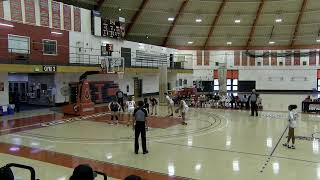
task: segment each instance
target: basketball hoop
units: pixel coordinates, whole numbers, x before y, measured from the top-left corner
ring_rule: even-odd
[[[117,73],[121,72],[124,73],[124,58],[122,57],[114,57],[106,56],[108,57],[103,57],[103,59],[101,59],[101,71],[103,71],[105,73]]]

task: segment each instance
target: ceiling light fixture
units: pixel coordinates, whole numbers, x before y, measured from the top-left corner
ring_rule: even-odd
[[[193,44],[193,42],[191,41],[189,41],[188,44]]]
[[[232,45],[232,42],[229,41],[228,43],[227,41],[227,45]]]
[[[175,18],[171,17],[170,18],[169,16],[168,21],[174,21]]]
[[[280,23],[284,20],[281,18],[277,18],[276,17],[275,22]]]
[[[15,27],[13,25],[4,23],[0,23],[0,26],[13,27]]]
[[[274,42],[276,41],[269,41],[269,45],[270,43],[271,45],[276,43]]]
[[[238,24],[241,23],[241,19],[235,19],[235,21],[234,22]]]
[[[201,23],[202,21],[202,19],[198,18],[196,20],[197,23]]]
[[[121,7],[120,9],[119,7],[118,11],[122,11]]]
[[[62,34],[64,33],[52,31],[51,34],[63,35]]]
[[[317,41],[316,42],[320,43],[320,38],[319,38],[315,40]]]

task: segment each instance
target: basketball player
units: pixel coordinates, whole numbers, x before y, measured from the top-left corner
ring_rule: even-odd
[[[174,102],[170,97],[168,94],[169,93],[165,93],[166,98],[168,107],[168,116],[173,116],[173,112]]]
[[[110,112],[111,110],[111,120],[112,122],[115,116],[116,122],[116,124],[118,124],[119,118],[119,112],[121,108],[120,104],[115,100],[117,99],[113,99],[113,100],[110,104],[109,102],[109,107],[108,105]]]
[[[158,102],[154,97],[150,97],[149,100],[151,103],[151,114],[152,116],[155,112],[155,115],[157,115],[157,108]]]
[[[132,121],[132,116],[134,112],[135,106],[135,101],[132,100],[132,97],[129,97],[128,102],[127,100],[126,104],[128,115],[128,125],[127,123],[128,127],[131,123]]]
[[[182,119],[183,120],[182,125],[187,125],[186,121],[185,123],[186,119],[186,113],[188,112],[189,108],[186,102],[184,101],[186,100],[181,99],[179,103],[179,106],[177,110],[175,111],[178,112],[180,111]]]

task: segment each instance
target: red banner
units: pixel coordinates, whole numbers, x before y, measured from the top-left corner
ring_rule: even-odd
[[[234,51],[234,66],[240,66],[240,51]]]
[[[34,0],[24,0],[25,6],[25,21],[28,23],[35,24],[35,5]]]
[[[291,66],[292,64],[292,54],[291,56],[292,51],[287,51],[285,52],[289,55],[285,57],[285,65],[287,66]]]
[[[309,65],[312,66],[316,65],[316,51],[310,51],[309,60]]]
[[[61,24],[60,15],[61,17],[60,10],[60,3],[58,2],[52,1],[52,27],[55,28],[59,29],[61,28]]]
[[[295,51],[294,56],[294,65],[300,65],[300,51]]]
[[[251,56],[250,57],[250,66],[255,66],[255,57]],[[253,53],[252,55],[254,55]]]
[[[64,4],[63,8],[64,20],[64,29],[67,30],[71,30],[71,7],[68,5]]]
[[[210,57],[210,52],[208,51],[204,51],[204,65],[209,66],[209,63],[210,59],[209,61]]]
[[[202,65],[202,52],[204,51],[199,50],[196,52],[197,64],[198,65]]]
[[[0,1],[0,18],[4,18],[3,4],[3,1]]]
[[[242,66],[247,66],[248,64],[248,60],[246,52],[242,52]]]
[[[264,56],[263,57],[263,65],[265,66],[269,66],[270,62],[270,56],[268,55]],[[269,53],[269,51],[265,51],[262,53],[267,54]]]
[[[80,8],[74,7],[74,31],[82,32],[81,31],[81,13]]]
[[[272,52],[271,55],[271,65],[273,66],[277,66],[277,52]]]
[[[19,21],[22,22],[22,13],[21,4],[21,0],[10,0],[10,5],[11,15],[11,19],[15,21]]]
[[[47,26],[48,28],[49,24],[49,13],[48,0],[39,0],[40,12],[40,25],[43,26]]]

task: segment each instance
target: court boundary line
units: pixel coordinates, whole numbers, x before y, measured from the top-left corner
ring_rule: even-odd
[[[269,155],[267,159],[262,167],[262,170],[261,168],[260,173],[263,173],[265,169],[268,165],[271,160],[271,158],[272,158],[275,151],[279,145],[284,135],[288,129],[289,126],[285,126],[287,127],[285,128],[277,142],[277,143],[274,147],[272,151]]]

